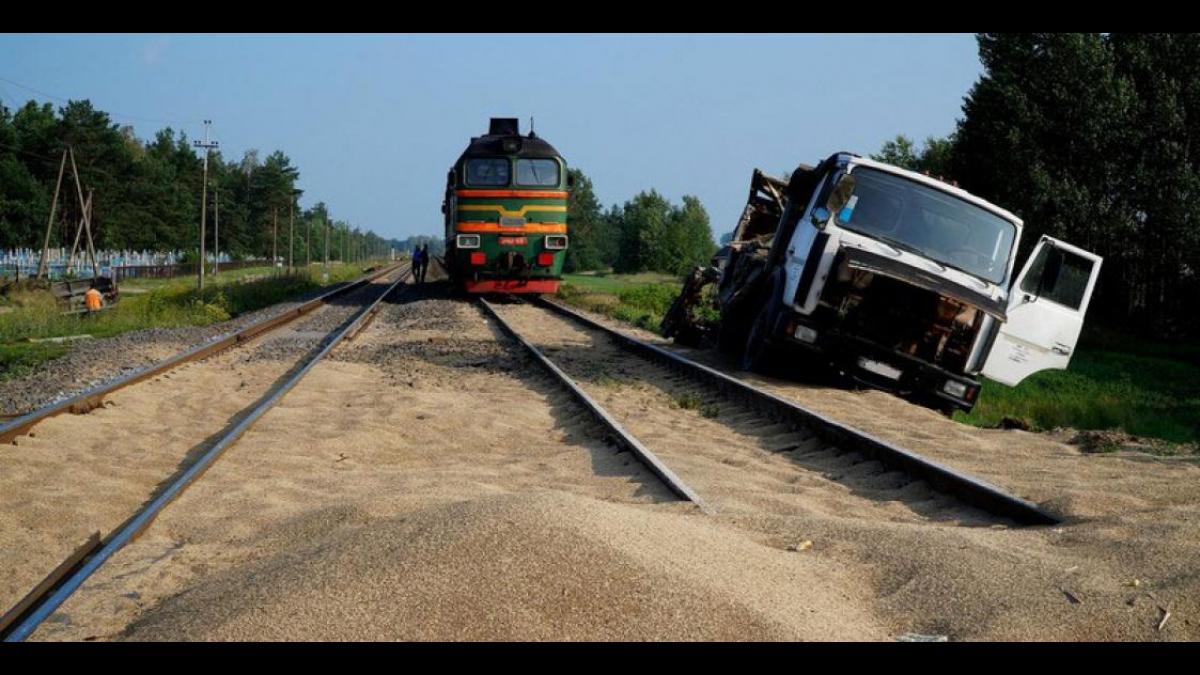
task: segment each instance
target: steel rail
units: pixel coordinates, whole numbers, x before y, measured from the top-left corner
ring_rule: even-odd
[[[58,402],[52,403],[16,417],[0,425],[0,444],[12,442],[16,438],[29,432],[32,428],[45,419],[70,411],[87,411],[99,406],[105,396],[123,388],[171,370],[185,363],[201,359],[249,340],[275,328],[295,320],[335,298],[357,289],[402,267],[402,262],[368,274],[356,280],[320,295],[288,311],[263,319],[232,333],[228,333],[159,362],[96,386]]]
[[[49,586],[40,598],[32,602],[26,602],[28,608],[12,621],[12,626],[3,636],[4,642],[19,642],[24,640],[114,554],[144,531],[161,511],[202,475],[213,463],[296,385],[303,377],[347,336],[357,331],[375,312],[380,303],[400,285],[411,270],[407,270],[381,294],[357,313],[352,320],[330,334],[321,350],[307,360],[301,369],[275,388],[269,397],[254,406],[247,415],[218,440],[150,502],[139,510],[117,530],[104,539],[101,546],[83,560],[69,569],[69,574]],[[69,567],[64,563],[60,568]]]
[[[579,386],[576,382],[549,359],[535,346],[527,340],[495,310],[491,303],[481,297],[477,300],[488,315],[492,317],[503,331],[517,342],[608,430],[613,434],[613,439],[617,444],[631,452],[676,495],[683,499],[695,503],[704,513],[712,513],[710,507],[664,463]]]
[[[889,467],[926,481],[937,490],[951,495],[966,503],[998,516],[1009,518],[1023,525],[1053,525],[1061,522],[1061,518],[974,476],[961,472],[832,419],[789,400],[663,348],[637,339],[607,326],[579,312],[542,298],[536,298],[533,303],[605,334],[626,350],[658,362],[716,388],[726,395],[739,399],[773,418],[809,430],[824,442],[845,450],[856,451]]]

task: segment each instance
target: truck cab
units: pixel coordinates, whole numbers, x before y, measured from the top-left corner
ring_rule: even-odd
[[[739,355],[743,368],[772,373],[782,360],[807,352],[863,384],[890,390],[949,412],[974,408],[982,375],[1011,386],[1040,370],[1065,368],[1078,339],[1101,265],[1101,257],[1045,235],[1038,241],[1022,270],[1014,265],[1024,223],[1015,215],[963,190],[934,178],[848,153],[837,153],[814,167],[802,165],[785,181],[754,172],[749,201],[728,245],[720,249],[705,277],[717,284],[715,298],[721,315],[717,342]]]

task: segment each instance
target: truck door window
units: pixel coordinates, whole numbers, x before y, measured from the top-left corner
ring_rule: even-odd
[[[1021,283],[1021,290],[1029,294],[1052,301],[1071,309],[1079,309],[1092,272],[1092,261],[1065,250],[1047,244],[1042,247]]]

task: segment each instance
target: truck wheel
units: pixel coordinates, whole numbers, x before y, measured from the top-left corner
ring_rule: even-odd
[[[727,319],[722,319],[718,332],[717,339],[719,348],[722,352],[730,354],[736,354],[740,348],[744,347],[746,336],[745,328],[743,323],[732,317]]]
[[[769,366],[775,352],[769,334],[773,316],[771,303],[768,299],[763,305],[750,328],[743,351],[741,362],[741,369],[754,372],[764,373]]]

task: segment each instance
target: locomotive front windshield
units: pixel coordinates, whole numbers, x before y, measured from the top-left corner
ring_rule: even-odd
[[[983,208],[942,191],[902,177],[865,167],[853,170],[854,190],[849,202],[837,215],[837,223],[845,228],[879,239],[896,247],[910,251],[993,283],[999,283],[1004,280],[1016,231],[1013,223]]]
[[[553,187],[559,184],[559,163],[552,159],[517,159],[517,181],[520,186],[543,187]]]
[[[467,161],[466,172],[466,181],[468,185],[494,187],[507,186],[510,181],[510,164],[508,158],[474,158]]]

